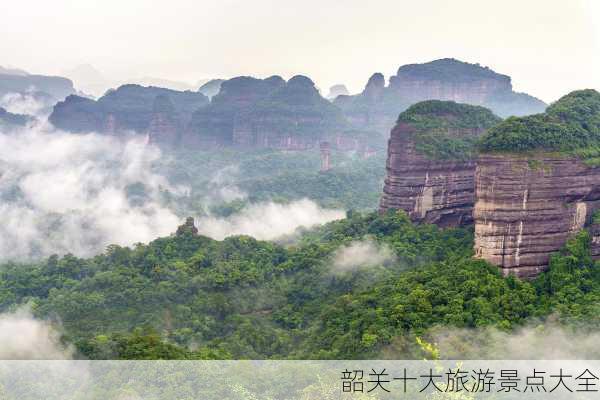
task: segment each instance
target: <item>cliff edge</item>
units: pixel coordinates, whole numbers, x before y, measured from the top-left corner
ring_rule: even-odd
[[[476,201],[473,214],[475,222],[475,255],[499,266],[505,275],[514,274],[520,277],[534,277],[547,267],[551,253],[559,250],[573,233],[578,231],[590,222],[592,214],[600,205],[600,94],[594,90],[581,90],[569,94],[547,108],[545,113],[518,118],[513,117],[494,127],[483,137],[476,172]]]
[[[415,104],[399,116],[397,123],[391,133],[388,146],[387,175],[380,204],[380,211],[384,212],[390,209],[402,209],[415,221],[435,223],[441,226],[454,226],[472,223],[472,210],[474,202],[475,148],[476,141],[488,128],[501,120],[490,111],[482,107],[446,101],[431,100]]]

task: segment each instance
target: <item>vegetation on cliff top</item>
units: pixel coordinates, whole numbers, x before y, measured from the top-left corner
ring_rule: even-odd
[[[421,64],[409,64],[400,67],[396,76],[403,78],[417,79],[436,80],[448,82],[469,82],[484,79],[493,79],[505,82],[506,84],[510,85],[510,77],[495,72],[488,67],[483,67],[479,64],[473,64],[450,58],[444,58]]]
[[[548,107],[544,113],[521,117],[510,117],[500,124],[490,129],[482,139],[480,146],[481,150],[487,152],[497,152],[555,151],[574,154],[586,158],[596,155],[597,151],[592,151],[590,155],[588,150],[600,147],[600,93],[592,89],[573,91]]]
[[[458,103],[451,101],[429,100],[413,105],[399,115],[397,122],[409,124],[415,130],[414,137],[416,150],[427,157],[433,159],[465,160],[472,158],[479,137],[485,130],[502,120],[485,107]]]

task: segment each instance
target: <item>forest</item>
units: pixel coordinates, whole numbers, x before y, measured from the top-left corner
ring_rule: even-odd
[[[52,256],[40,263],[5,263],[0,269],[0,309],[5,311],[26,305],[37,318],[53,320],[62,327],[62,342],[74,345],[77,358],[106,359],[321,359],[427,358],[420,342],[435,342],[439,328],[478,329],[489,327],[508,333],[534,322],[542,327],[549,318],[568,329],[592,329],[600,323],[597,303],[600,296],[600,268],[589,256],[590,235],[584,230],[568,242],[563,251],[553,257],[548,271],[532,282],[502,277],[496,268],[472,257],[472,230],[463,228],[440,229],[432,225],[414,225],[401,211],[383,214],[349,211],[346,218],[300,233],[292,243],[267,242],[240,235],[218,241],[197,234],[194,227],[184,224],[173,235],[131,247],[109,246],[103,254],[89,258]],[[457,347],[447,349],[449,356],[461,351]]]

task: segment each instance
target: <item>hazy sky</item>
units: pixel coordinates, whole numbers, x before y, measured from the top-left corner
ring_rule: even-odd
[[[389,77],[400,65],[446,57],[452,57],[489,66],[496,71],[512,76],[515,88],[551,101],[573,89],[588,87],[600,88],[600,0],[393,0],[389,1],[363,0],[244,0],[177,0],[161,1],[139,0],[0,0],[0,65],[18,67],[37,73],[56,73],[86,63],[91,64],[110,78],[119,80],[147,76],[192,82],[205,78],[250,75],[262,77],[278,73],[286,78],[298,73],[310,76],[325,93],[331,84],[344,83],[353,91],[359,91],[373,72],[380,71]]]

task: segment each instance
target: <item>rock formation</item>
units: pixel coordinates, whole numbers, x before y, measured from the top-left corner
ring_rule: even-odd
[[[198,110],[193,114],[189,129],[189,135],[187,135],[188,145],[205,147],[222,146],[230,146],[236,142],[240,144],[250,144],[252,140],[251,128],[244,125],[245,121],[239,117],[260,100],[265,99],[278,88],[284,85],[285,81],[280,76],[273,76],[263,80],[250,77],[243,76],[230,79],[222,83],[218,94],[213,97],[209,105]],[[237,125],[236,137],[234,141],[234,129]]]
[[[0,68],[0,107],[7,109],[14,113],[36,115],[49,115],[53,107],[56,102],[75,92],[72,82],[68,79],[61,77],[37,75],[33,75],[21,70]]]
[[[550,254],[560,249],[571,234],[583,228],[585,223],[600,197],[600,169],[588,167],[580,161],[570,157],[541,153],[534,156],[504,155],[485,154],[480,156],[477,168],[475,217],[475,243],[476,255],[502,268],[505,274],[512,273],[521,277],[534,277],[547,266]]]
[[[168,96],[164,95],[158,95],[154,101],[152,116],[147,130],[148,134],[149,142],[154,144],[171,145],[178,144],[178,137],[182,122],[173,104]]]
[[[219,94],[213,97],[210,105],[195,112],[190,127],[190,131],[187,137],[203,147],[232,145],[240,147],[261,147],[294,150],[316,147],[321,139],[343,134],[345,122],[339,109],[320,96],[314,84],[308,77],[296,76],[286,82],[278,75],[263,80],[247,77],[239,77],[223,82]]]
[[[4,70],[10,73],[4,73],[0,72],[0,97],[12,93],[42,93],[53,98],[57,101],[63,99],[67,96],[76,92],[73,86],[72,81],[66,78],[53,76],[33,75],[22,72],[17,72],[11,73],[9,72],[14,70]]]
[[[542,101],[531,96],[513,91],[510,77],[496,73],[489,68],[452,59],[441,59],[426,63],[401,66],[395,76],[390,77],[389,85],[385,87],[385,79],[379,72],[371,77],[363,92],[354,96],[340,96],[334,101],[343,111],[355,128],[363,130],[378,132],[382,135],[387,135],[399,113],[403,111],[413,104],[421,101],[433,99],[452,101],[487,107],[499,116],[524,115],[542,112],[546,106]]]
[[[475,230],[475,255],[499,266],[505,275],[514,274],[520,277],[533,277],[547,267],[551,253],[559,250],[571,235],[584,227],[600,204],[600,169],[598,165],[598,145],[600,141],[600,93],[592,90],[572,92],[549,107],[545,113],[521,118],[511,118],[489,130],[481,144],[482,151],[477,162],[476,183],[476,203],[474,208]]]
[[[397,117],[400,112],[407,108],[407,104],[403,103],[394,105],[386,109],[384,103],[385,79],[382,73],[375,73],[369,79],[364,89],[360,94],[353,96],[339,96],[334,100],[334,104],[341,108],[349,122],[355,129],[369,132],[376,132],[382,139],[387,136]]]
[[[146,87],[128,84],[108,92],[97,101],[74,95],[68,97],[56,105],[49,119],[57,128],[73,132],[95,132],[115,134],[131,131],[143,134],[150,134],[155,142],[173,142],[179,140],[190,120],[193,112],[199,108],[208,104],[208,99],[203,94],[189,91],[182,92],[158,87]]]
[[[379,210],[383,212],[389,209],[403,209],[412,220],[438,224],[442,226],[455,226],[472,222],[472,210],[475,199],[474,192],[475,159],[474,152],[475,141],[487,129],[501,120],[490,111],[482,107],[435,100],[415,104],[400,115],[389,140],[386,178]]]
[[[194,218],[192,217],[187,217],[185,223],[179,226],[176,231],[175,235],[178,236],[187,236],[185,235],[197,236],[198,234],[198,230],[195,226]]]

